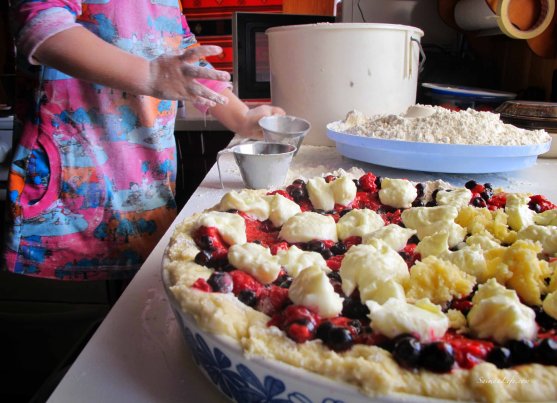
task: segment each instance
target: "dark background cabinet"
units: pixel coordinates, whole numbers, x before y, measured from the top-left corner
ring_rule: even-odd
[[[217,153],[228,145],[234,135],[232,132],[224,130],[210,131],[201,131],[176,131],[175,136],[177,145],[178,163],[178,169],[176,181],[176,200],[179,210],[183,207],[191,195],[199,185],[214,164],[216,160]]]

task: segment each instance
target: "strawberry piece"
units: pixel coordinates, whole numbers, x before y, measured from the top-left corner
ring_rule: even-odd
[[[403,258],[407,264],[409,268],[413,266],[417,260],[421,258],[420,254],[415,252],[415,249],[417,245],[413,243],[408,243],[399,253]]]
[[[260,296],[264,288],[262,284],[251,275],[240,270],[234,270],[229,273],[232,277],[234,285],[233,288],[233,293],[237,296],[241,291],[248,290],[255,292],[256,297]]]
[[[361,192],[357,192],[355,198],[351,204],[352,208],[357,208],[361,209],[366,208],[376,211],[381,207],[381,204],[376,193]]]
[[[461,368],[470,369],[478,363],[485,361],[487,355],[494,345],[492,342],[476,339],[472,340],[462,335],[449,331],[441,338],[453,347],[455,359],[458,364]]]
[[[363,239],[359,236],[350,236],[344,240],[344,244],[346,245],[347,250],[352,246],[361,244],[362,240]]]
[[[278,194],[290,200],[293,200],[292,196],[287,192],[284,190],[277,190],[269,192],[268,191],[267,195],[273,195]]]
[[[279,251],[283,250],[287,250],[289,249],[289,245],[287,242],[281,241],[283,242],[278,242],[270,245],[270,250],[272,255],[276,255]]]
[[[192,285],[192,288],[205,292],[212,292],[212,287],[208,284],[206,280],[202,278],[198,278]]]
[[[244,218],[246,226],[246,232],[247,242],[259,241],[263,246],[267,247],[272,244],[277,243],[279,231],[273,227],[270,221],[268,220],[262,222],[247,215],[242,214],[243,219]]]
[[[302,200],[298,202],[302,212],[304,212],[313,211],[313,207],[312,203],[308,200]]]
[[[504,208],[506,204],[506,194],[502,192],[494,195],[490,198],[489,202],[489,206],[490,210],[496,210],[494,209]]]
[[[293,340],[298,343],[303,343],[306,341],[310,340],[314,337],[314,333],[313,329],[304,324],[294,323],[287,326],[285,331],[289,338]]]
[[[475,193],[480,194],[485,191],[485,189],[484,185],[478,183],[471,189],[470,189],[472,193]]]
[[[383,219],[385,223],[385,225],[392,224],[399,224],[402,220],[401,215],[401,211],[402,210],[398,209],[393,212],[387,212],[380,215]]]
[[[262,289],[260,297],[258,301],[256,309],[270,316],[272,316],[281,311],[284,307],[290,303],[288,295],[288,289],[284,288],[274,285],[270,286],[272,287]]]
[[[458,299],[452,300],[450,305],[451,309],[455,309],[467,314],[471,308],[472,308],[473,304],[469,299],[465,298],[462,298]]]
[[[544,196],[540,195],[534,195],[530,197],[530,203],[529,201],[530,208],[531,208],[540,213],[548,210],[552,210],[557,208],[557,206],[545,198]]]
[[[338,256],[333,256],[326,261],[327,265],[330,269],[334,271],[338,271],[340,269],[342,261],[344,257],[344,255],[336,255]]]
[[[377,187],[375,182],[376,180],[376,176],[371,173],[366,173],[359,178],[359,185],[361,189],[362,190],[366,192],[377,192]]]
[[[314,336],[317,325],[320,321],[320,317],[315,313],[306,307],[298,305],[288,305],[285,309],[274,314],[267,325],[270,326],[276,326],[280,329],[286,332],[287,336],[298,342],[303,342],[312,339]]]
[[[198,228],[193,237],[198,247],[203,250],[216,251],[228,250],[228,245],[223,239],[216,227],[206,227],[202,226]]]

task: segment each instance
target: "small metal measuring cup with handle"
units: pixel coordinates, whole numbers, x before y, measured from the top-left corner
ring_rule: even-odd
[[[304,119],[298,117],[286,115],[285,116],[277,115],[262,117],[258,123],[262,130],[266,142],[272,142],[295,145],[299,150],[306,135],[311,128],[310,122]],[[298,151],[296,151],[294,155],[295,156]]]
[[[253,189],[259,189],[282,186],[286,178],[293,156],[298,147],[288,144],[272,143],[257,141],[258,142],[240,144],[221,150],[217,155],[217,165],[221,187],[224,188],[220,164],[219,160],[221,156],[227,153],[232,153],[239,168],[244,185],[248,188]]]

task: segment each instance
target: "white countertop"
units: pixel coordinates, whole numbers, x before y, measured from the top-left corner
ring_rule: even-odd
[[[160,277],[162,255],[173,228],[171,227],[163,237],[143,266],[77,359],[50,398],[48,402],[95,402],[158,402],[227,402],[195,366],[166,300]],[[356,166],[379,175],[421,181],[440,178],[457,185],[462,185],[471,178],[481,183],[488,182],[512,191],[526,191],[545,195],[553,202],[557,201],[557,159],[539,159],[535,166],[519,171],[502,174],[476,175],[443,175],[386,168],[347,159],[336,153],[335,148],[303,146],[294,160],[288,180],[294,180],[301,171],[306,178],[340,168],[347,169]],[[217,203],[227,190],[244,188],[238,170],[234,165],[232,154],[226,154],[221,159],[225,189],[221,190],[217,170],[215,165],[180,213],[176,222]]]

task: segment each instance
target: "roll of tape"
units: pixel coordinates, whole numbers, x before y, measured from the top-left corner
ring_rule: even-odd
[[[497,8],[497,22],[501,31],[511,38],[520,39],[530,39],[536,37],[546,30],[551,22],[555,9],[555,0],[539,0],[540,4],[540,13],[538,19],[531,28],[524,30],[519,29],[510,21],[509,14],[509,6],[512,0],[499,0]]]

